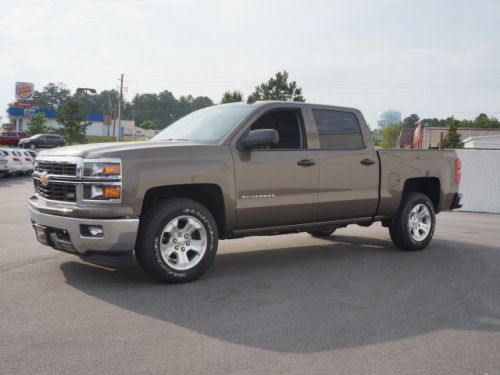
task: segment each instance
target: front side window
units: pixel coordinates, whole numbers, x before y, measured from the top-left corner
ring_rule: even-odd
[[[356,116],[352,113],[339,111],[316,109],[313,113],[318,132],[319,140],[321,149],[342,150],[352,150],[364,148],[364,144],[359,123]]]
[[[304,146],[303,128],[300,113],[296,110],[285,109],[281,110],[273,110],[264,114],[251,126],[250,130],[265,129],[275,129],[279,135],[279,144],[270,147],[274,149],[300,149]]]

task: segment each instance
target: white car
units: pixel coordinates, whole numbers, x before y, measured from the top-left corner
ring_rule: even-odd
[[[29,151],[25,150],[17,149],[18,152],[22,154],[23,159],[23,163],[25,170],[25,174],[29,174],[33,173],[34,167],[35,159],[31,154]]]
[[[7,153],[2,150],[0,150],[0,177],[4,177],[9,175],[10,174],[9,169],[9,161],[7,155]]]
[[[9,174],[21,175],[25,173],[26,169],[22,160],[23,156],[19,152],[14,149],[2,148],[0,150],[3,156],[7,159],[8,163]]]

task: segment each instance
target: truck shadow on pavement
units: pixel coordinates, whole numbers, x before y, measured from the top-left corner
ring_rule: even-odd
[[[317,352],[398,340],[446,329],[500,332],[500,248],[480,246],[465,243],[435,239],[424,252],[402,252],[395,249],[390,241],[340,235],[336,235],[314,246],[219,254],[212,269],[195,283],[177,285],[162,285],[151,282],[138,268],[111,270],[77,262],[67,262],[60,265],[68,284],[91,296],[133,312],[175,324],[211,337],[236,344],[280,352],[301,353]]]

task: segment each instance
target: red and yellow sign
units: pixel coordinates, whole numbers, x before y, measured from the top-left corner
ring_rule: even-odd
[[[34,85],[33,83],[25,82],[16,82],[15,86],[15,90],[16,100],[33,100],[34,92]]]

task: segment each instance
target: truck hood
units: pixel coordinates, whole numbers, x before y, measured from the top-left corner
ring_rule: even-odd
[[[129,142],[115,142],[90,144],[62,147],[43,151],[38,154],[41,156],[66,156],[88,158],[97,158],[110,155],[117,155],[131,151],[139,151],[142,149],[166,148],[187,146],[206,145],[189,141],[173,140],[171,141],[151,141]]]

